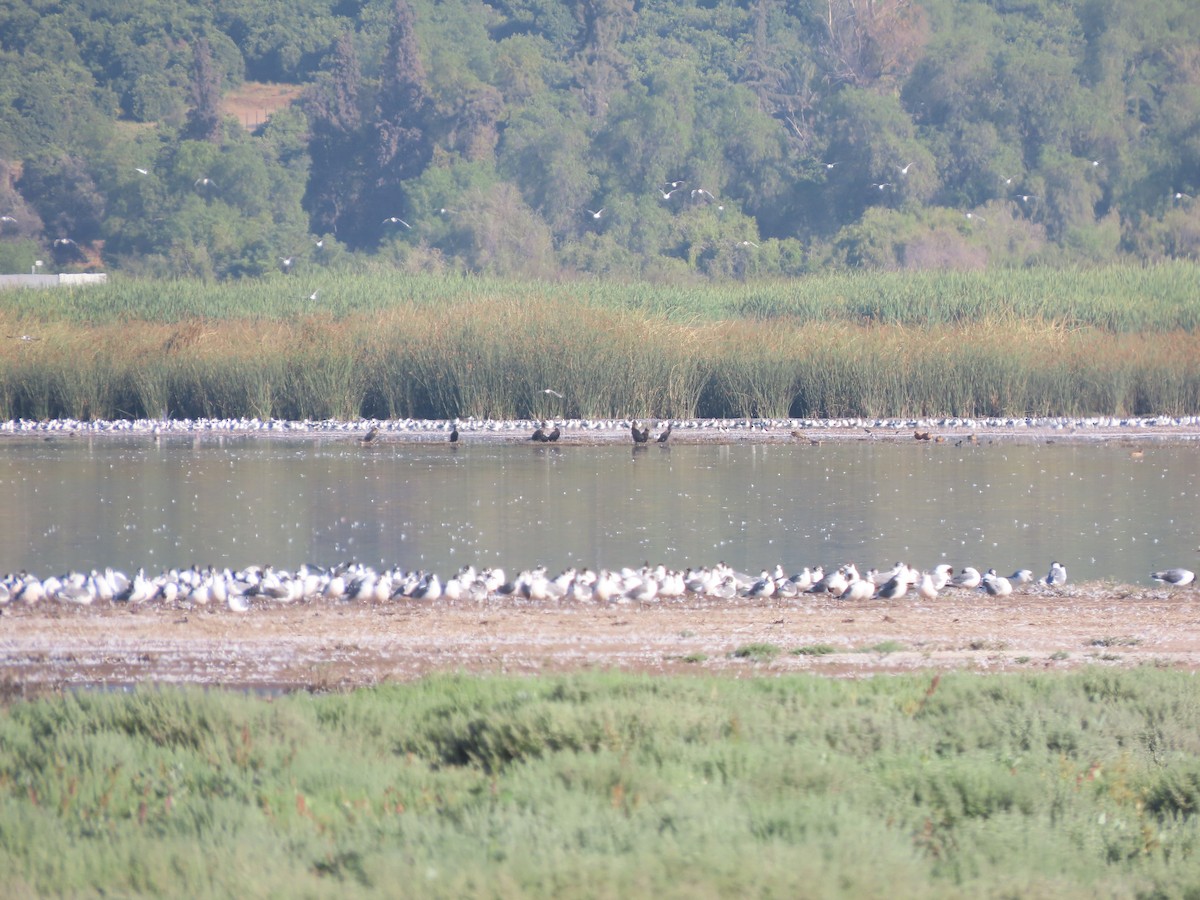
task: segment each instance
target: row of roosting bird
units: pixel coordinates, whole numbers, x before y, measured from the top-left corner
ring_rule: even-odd
[[[543,566],[522,571],[511,580],[501,567],[478,570],[469,565],[444,581],[434,572],[393,568],[380,571],[361,564],[345,564],[328,569],[303,565],[295,572],[255,566],[238,570],[207,568],[172,569],[151,577],[139,570],[132,578],[112,568],[43,579],[27,574],[9,575],[0,581],[0,605],[15,602],[30,604],[48,601],[84,606],[99,602],[138,604],[224,605],[235,611],[246,611],[254,605],[314,601],[466,600],[480,602],[493,598],[516,598],[539,602],[559,601],[621,603],[680,599],[691,596],[721,599],[817,596],[847,600],[901,599],[911,592],[921,599],[934,600],[944,590],[981,591],[1000,598],[1035,581],[1032,571],[1023,568],[1006,577],[965,566],[957,573],[946,563],[924,572],[899,562],[886,572],[872,570],[862,575],[853,563],[826,571],[820,566],[788,575],[780,565],[753,578],[720,562],[717,566],[679,571],[662,566],[596,570],[570,568],[552,577]],[[1153,580],[1178,587],[1192,584],[1196,576],[1190,570],[1179,568],[1152,573]],[[1059,588],[1067,581],[1066,568],[1056,561],[1039,584]]]

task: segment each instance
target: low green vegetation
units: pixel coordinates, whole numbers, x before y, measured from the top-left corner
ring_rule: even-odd
[[[827,644],[816,644],[814,645],[806,645],[796,648],[791,651],[792,655],[807,656],[822,656],[836,653],[837,649],[831,645]]]
[[[83,692],[12,704],[0,711],[0,893],[7,895],[345,896],[415,894],[428,897],[656,896],[1187,896],[1200,885],[1200,697],[1190,673],[1155,669],[1118,672],[1097,669],[1052,675],[925,674],[850,682],[802,676],[752,680],[591,674],[533,679],[444,677],[335,695],[262,698],[218,691],[146,689],[129,694]]]
[[[739,646],[730,655],[734,658],[763,662],[768,662],[780,654],[781,648],[774,644],[763,642],[758,642]]]
[[[907,647],[903,643],[893,640],[886,640],[870,646],[863,648],[863,652],[872,652],[886,655],[887,654],[906,651]]]
[[[608,282],[548,284],[430,276],[399,281],[356,275],[321,287],[314,302],[288,278],[235,285],[133,280],[84,290],[0,292],[0,375],[0,419],[185,417],[334,418],[746,417],[1120,415],[1186,414],[1200,409],[1200,345],[1194,340],[1200,308],[1191,300],[1198,267],[1180,263],[1148,269],[1116,268],[1074,273],[1036,271],[989,276],[876,275],[823,277],[750,286],[669,287]],[[541,390],[550,384],[566,397],[561,401]]]

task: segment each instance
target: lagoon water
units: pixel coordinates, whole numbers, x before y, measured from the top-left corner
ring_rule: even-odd
[[[1152,568],[1197,564],[1196,510],[1200,508],[1200,446],[1148,445],[1142,459],[1132,459],[1128,445],[1015,442],[969,445],[874,442],[648,446],[644,447],[462,443],[357,445],[353,440],[272,441],[247,437],[11,440],[0,446],[0,569],[46,575],[107,566],[152,571],[192,565],[297,567],[302,561],[324,566],[347,560],[450,574],[465,564],[594,568],[661,563],[676,568],[724,562],[752,573],[779,563],[787,570],[853,561],[863,570],[902,560],[925,569],[941,563],[1010,572],[1026,566],[1042,577],[1054,558],[1066,563],[1072,581],[1103,579],[1146,584]]]

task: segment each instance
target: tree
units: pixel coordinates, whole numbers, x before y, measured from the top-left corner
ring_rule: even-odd
[[[192,103],[187,115],[185,133],[190,139],[207,141],[216,144],[222,141],[222,131],[220,111],[221,79],[214,67],[210,45],[206,39],[200,38],[194,42],[191,76],[191,95]]]
[[[428,163],[432,151],[425,133],[425,118],[429,102],[426,88],[424,67],[419,54],[414,28],[414,16],[406,0],[395,0],[392,10],[392,19],[382,71],[375,127],[377,141],[375,151],[375,186],[380,189],[378,210],[392,207],[402,199],[396,189],[401,182],[418,174]]]
[[[834,79],[858,86],[867,86],[882,82],[894,83],[908,75],[918,59],[929,34],[927,20],[921,7],[911,0],[825,0],[825,19],[826,33],[823,51],[830,74]]]
[[[17,187],[23,197],[33,206],[44,223],[50,240],[68,238],[79,244],[91,242],[100,237],[105,211],[105,197],[98,189],[86,160],[74,154],[50,157],[41,157],[27,161]]]
[[[337,232],[340,226],[348,237],[353,237],[352,230],[345,227],[349,213],[359,207],[366,190],[365,160],[362,150],[361,74],[352,35],[345,31],[335,43],[329,71],[305,92],[302,105],[309,119],[311,135],[309,145],[312,167],[305,192],[303,204],[317,232]]]

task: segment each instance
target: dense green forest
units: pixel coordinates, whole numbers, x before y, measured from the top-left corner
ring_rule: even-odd
[[[27,271],[37,257],[52,271],[102,266],[133,274],[220,278],[291,274],[320,266],[376,271],[468,271],[543,278],[588,274],[655,279],[787,276],[828,268],[954,269],[1194,257],[1200,233],[1200,4],[1189,0],[661,0],[231,0],[12,0],[0,14],[0,271]],[[293,85],[295,99],[252,127],[223,111],[222,99],[251,81]]]

